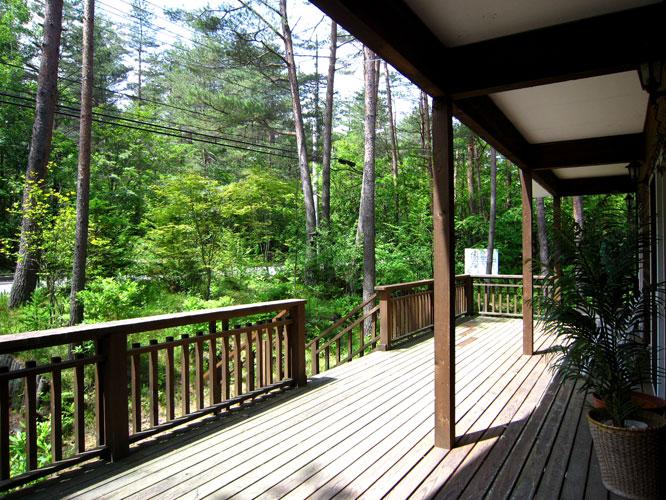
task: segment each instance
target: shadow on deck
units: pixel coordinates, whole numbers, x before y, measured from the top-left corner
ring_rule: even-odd
[[[457,326],[456,390],[457,406],[457,447],[450,451],[433,448],[433,344],[430,338],[387,352],[377,352],[312,378],[307,388],[275,394],[240,410],[221,415],[162,436],[138,447],[129,458],[113,464],[99,460],[63,473],[30,491],[36,497],[80,498],[221,497],[252,498],[256,497],[327,498],[431,497],[458,498],[608,498],[608,494],[601,484],[584,415],[585,399],[571,384],[558,384],[551,370],[553,338],[538,336],[534,345],[541,354],[530,357],[522,356],[521,320],[478,318]]]

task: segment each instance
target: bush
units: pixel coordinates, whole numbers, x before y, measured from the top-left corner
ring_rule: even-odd
[[[89,282],[86,289],[78,293],[84,305],[85,316],[87,322],[107,321],[133,317],[141,305],[140,299],[142,294],[140,285],[136,281],[118,278],[101,278]]]

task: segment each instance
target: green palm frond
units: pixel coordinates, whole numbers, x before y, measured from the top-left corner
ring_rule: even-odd
[[[564,380],[575,379],[581,381],[581,390],[593,392],[605,402],[610,416],[616,425],[620,425],[637,410],[631,403],[631,391],[651,381],[650,352],[644,318],[664,314],[664,284],[639,283],[639,258],[643,245],[647,244],[638,228],[627,222],[627,216],[608,209],[590,221],[585,228],[575,227],[573,238],[559,238],[559,254],[564,269],[563,276],[547,275],[544,284],[552,293],[537,298],[541,311],[540,324],[545,332],[559,337],[561,341],[556,367]]]

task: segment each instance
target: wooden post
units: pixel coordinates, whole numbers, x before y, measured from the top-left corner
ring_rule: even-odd
[[[455,267],[454,200],[454,184],[452,104],[448,97],[434,97],[433,102],[432,136],[433,142],[433,167],[432,171],[433,183],[433,267],[434,343],[435,365],[434,377],[435,383],[435,446],[448,449],[453,449],[455,442]]]
[[[466,310],[466,315],[470,316],[474,315],[473,287],[473,278],[469,275],[465,275],[465,288]]]
[[[521,188],[522,214],[522,245],[523,303],[523,353],[527,355],[533,355],[533,307],[532,303],[533,291],[533,280],[532,253],[533,249],[532,238],[532,222],[533,218],[532,195],[532,178],[531,173],[524,170],[520,170]]]
[[[307,383],[305,364],[305,302],[301,302],[290,309],[290,314],[293,321],[288,327],[288,354],[290,371],[288,372],[295,382],[297,387],[305,387]]]
[[[113,461],[123,458],[129,453],[129,427],[127,368],[127,342],[125,334],[106,334],[99,342],[99,353],[103,358],[103,364],[104,416],[105,423],[104,427],[105,441],[108,457]]]
[[[385,351],[390,349],[391,341],[393,334],[392,328],[393,322],[393,308],[391,302],[391,292],[387,290],[382,290],[378,291],[380,323],[380,342],[377,349]]]

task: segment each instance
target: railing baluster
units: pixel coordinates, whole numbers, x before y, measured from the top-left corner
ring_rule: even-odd
[[[165,378],[165,388],[167,421],[172,421],[175,417],[175,396],[174,389],[175,391],[174,370],[174,347],[171,345],[166,347]],[[165,338],[167,343],[172,343],[175,337],[169,336]]]
[[[253,391],[255,386],[254,385],[255,372],[254,368],[253,351],[253,333],[251,329],[246,332],[246,382],[248,391]],[[251,323],[247,323],[245,327],[249,328],[253,325]]]
[[[51,449],[52,461],[55,462],[62,460],[62,384],[61,370],[58,365],[62,362],[60,357],[51,357],[52,371],[52,377],[50,391],[51,434]]]
[[[213,406],[220,402],[220,391],[221,389],[219,381],[217,346],[216,340],[214,335],[216,332],[216,324],[214,321],[209,323],[209,332],[211,336],[208,343],[208,363],[209,385],[209,404]]]
[[[314,340],[311,346],[311,370],[313,375],[317,375],[319,372],[319,351],[318,353],[319,345],[319,340],[318,338]]]
[[[325,358],[324,356],[325,364],[325,370],[329,370],[330,368],[330,348],[331,347],[327,346],[325,348]]]
[[[513,298],[513,310],[514,314],[517,314],[517,298],[518,294],[515,291],[520,289],[514,289]]]
[[[341,358],[341,340],[339,337],[336,341],[336,366],[340,364]]]
[[[278,325],[276,338],[277,346],[278,372],[278,378],[281,382],[284,378],[284,362],[284,352],[283,327]]]
[[[268,352],[268,383],[272,385],[274,380],[275,374],[275,363],[273,360],[273,327],[268,323],[266,327],[266,335],[268,338],[267,342]]]
[[[159,424],[159,404],[158,359],[158,347],[153,347],[149,353],[149,382],[150,404],[150,423],[153,428]],[[149,344],[151,346],[157,346],[157,339],[150,339]]]
[[[104,394],[104,375],[102,363],[96,363],[94,368],[95,376],[95,418],[96,440],[97,446],[103,446],[105,443],[105,429],[104,406],[105,395]],[[96,343],[96,349],[99,350],[99,339]]]
[[[230,398],[230,379],[229,362],[230,364],[229,356],[230,352],[229,341],[229,337],[226,333],[222,338],[222,364],[221,377],[222,399],[226,400]],[[224,327],[224,331],[228,331],[228,322],[225,329]]]
[[[348,333],[348,344],[347,348],[348,350],[347,357],[347,361],[351,361],[353,352],[353,329],[350,329]],[[363,328],[361,330],[361,335],[362,337]]]
[[[203,365],[203,341],[201,338],[204,332],[198,331],[195,338],[195,392],[197,408],[199,411],[204,407],[204,382],[203,378],[204,374]]]
[[[360,338],[359,347],[359,356],[362,357],[364,356],[365,344],[365,331],[363,327],[363,324],[359,324],[359,340]],[[374,323],[373,321],[373,326],[372,330],[375,330],[374,329]],[[374,331],[372,332],[373,338],[374,336]]]
[[[240,332],[236,332],[234,335],[234,368],[235,396],[239,396],[242,392],[242,369],[241,346],[241,339]],[[241,325],[236,325],[234,329],[239,329]]]
[[[181,347],[181,411],[183,416],[190,414],[190,357],[189,344],[188,340],[190,335],[186,334],[182,334],[180,338],[184,341]]]
[[[84,396],[84,366],[82,362],[74,368],[74,393],[75,409],[74,422],[75,444],[75,448],[78,453],[81,453],[85,451],[85,419]],[[76,353],[75,359],[82,360],[84,356],[80,353]]]
[[[27,375],[25,378],[25,394],[24,403],[26,410],[25,419],[26,417],[26,446],[27,470],[36,470],[38,461],[37,458],[37,430],[36,426],[37,422],[36,397],[36,375]],[[32,360],[25,362],[25,368],[32,368],[36,367],[36,362]]]
[[[257,323],[256,337],[257,377],[257,387],[264,387],[264,362],[263,339],[263,329],[261,323]]]
[[[0,381],[0,480],[6,480],[10,478],[10,421],[9,412],[10,408],[9,393],[9,380],[3,377]],[[9,366],[0,366],[0,374],[5,374],[9,372]]]
[[[141,388],[140,365],[140,353],[132,353],[130,362],[131,378],[132,411],[132,428],[134,433],[137,433],[141,431],[142,422],[141,409]],[[132,343],[132,349],[137,349],[141,347],[139,343]]]

